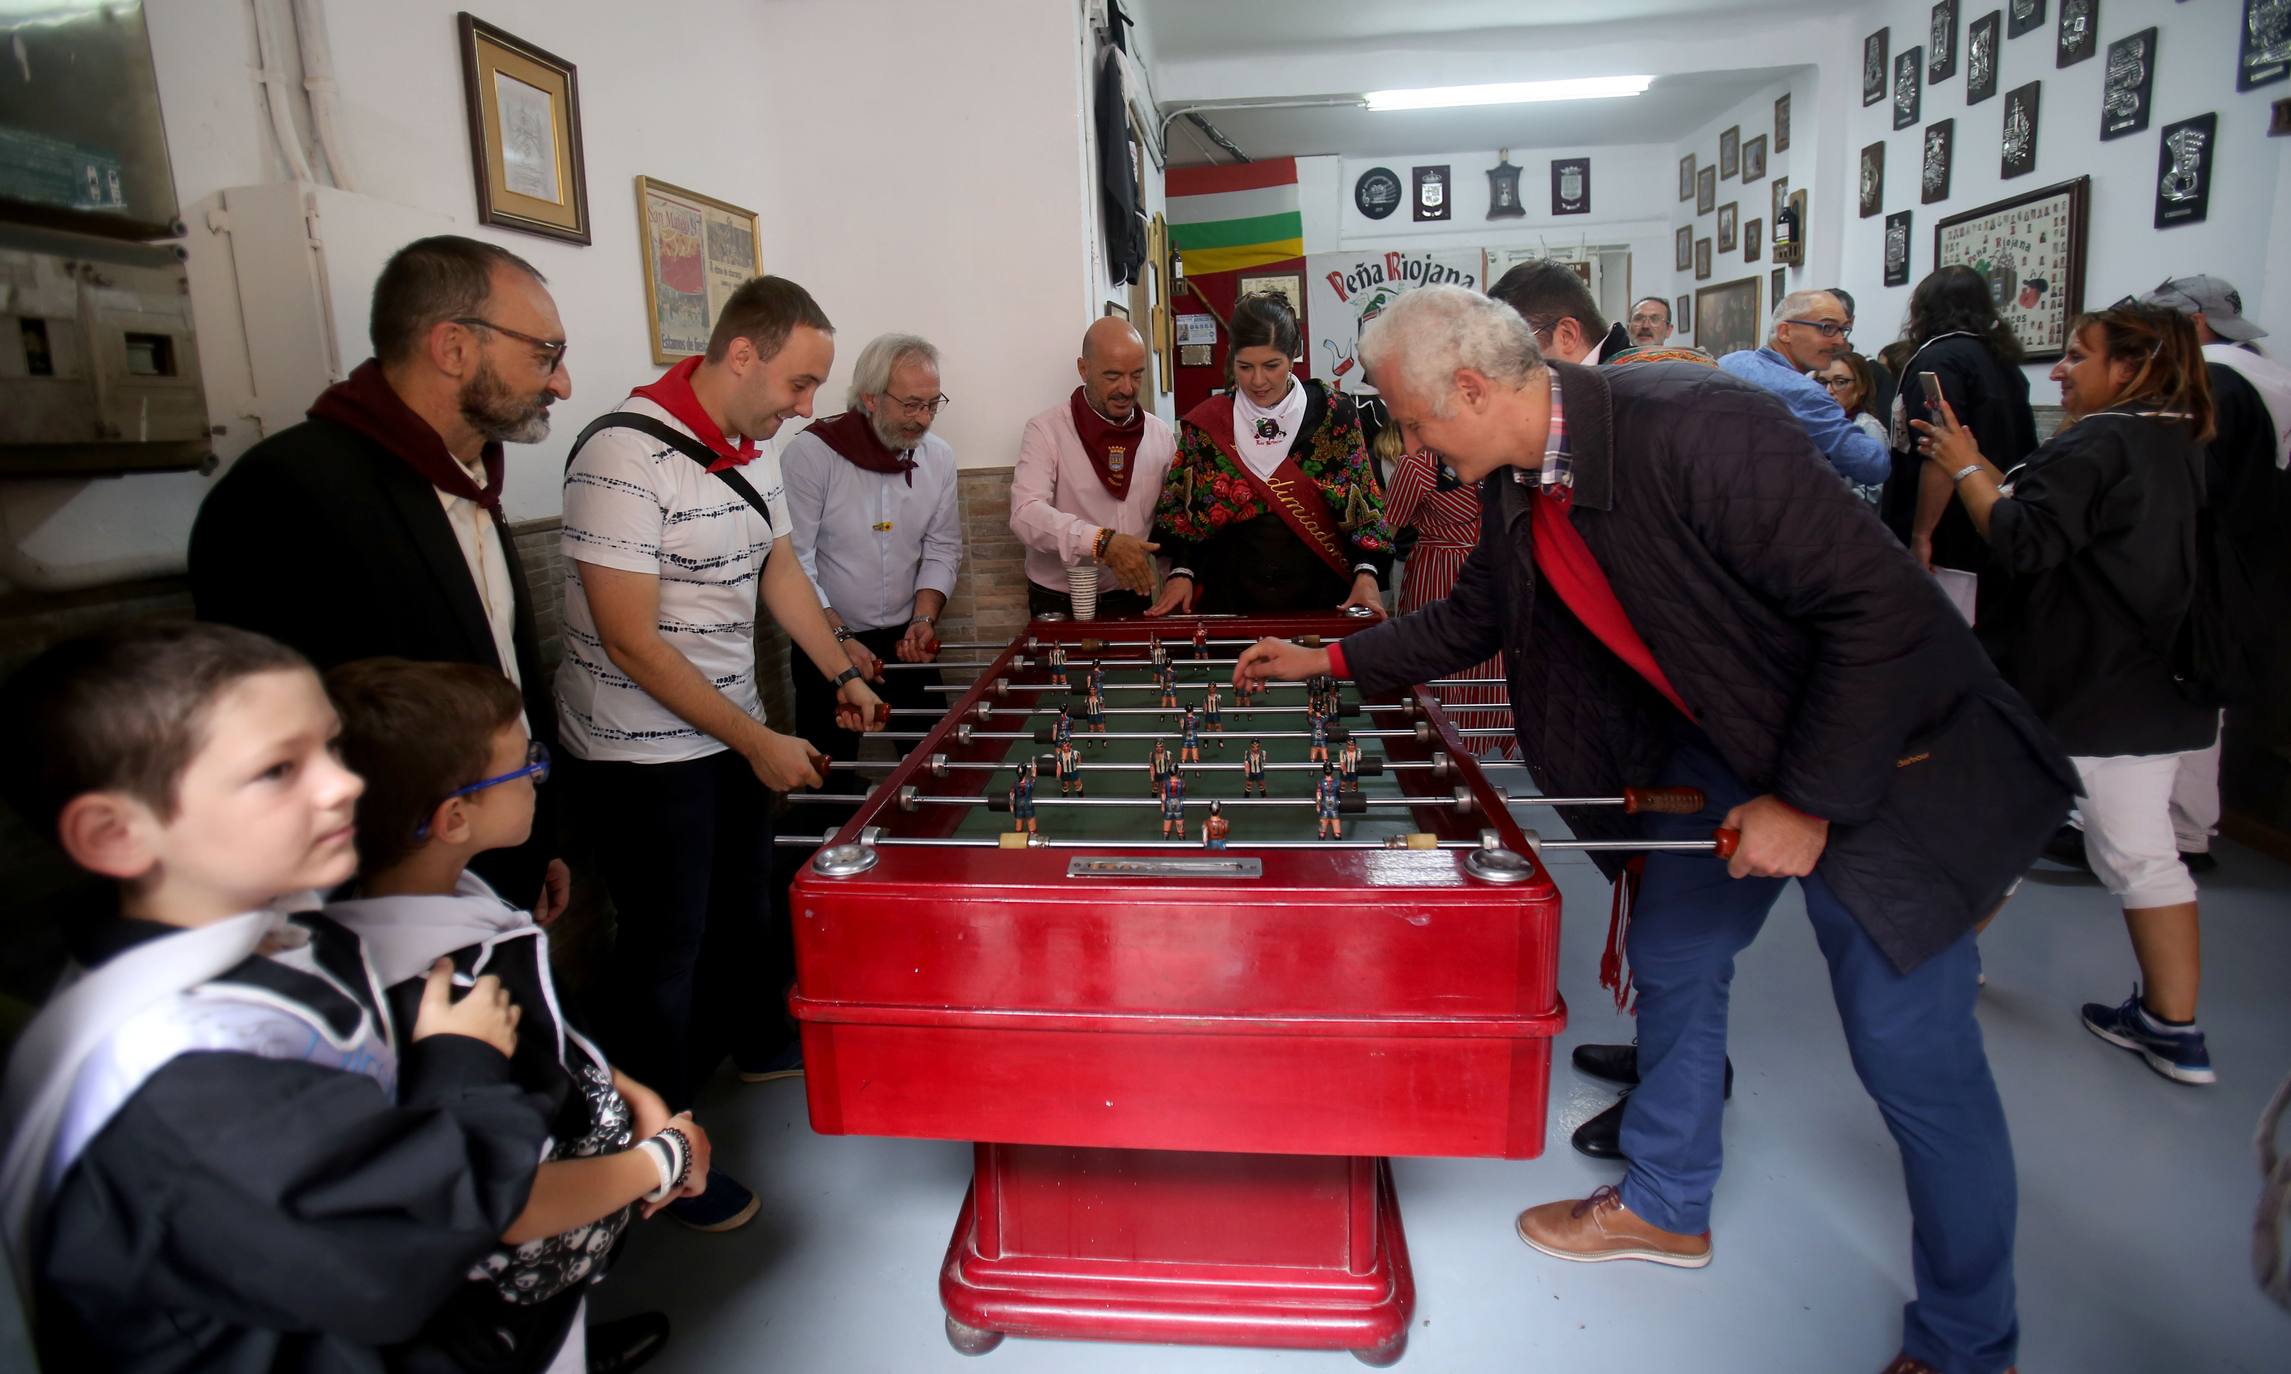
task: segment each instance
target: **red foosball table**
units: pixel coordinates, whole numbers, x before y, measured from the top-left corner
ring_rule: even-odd
[[[1235,654],[1260,635],[1337,638],[1366,622],[1330,615],[1035,623],[958,688],[909,753],[801,869],[791,893],[798,979],[789,1003],[801,1027],[810,1117],[817,1132],[974,1141],[975,1168],[940,1274],[947,1333],[957,1350],[980,1355],[1009,1335],[1351,1351],[1379,1367],[1403,1355],[1415,1292],[1388,1156],[1534,1157],[1544,1148],[1551,1046],[1567,1015],[1556,984],[1561,899],[1526,832],[1440,708],[1436,685],[1365,703],[1342,683],[1318,743],[1334,766],[1349,739],[1361,752],[1326,840],[1306,686],[1279,683],[1242,702],[1230,690]],[[1148,772],[1154,740],[1183,755],[1182,707],[1204,713],[1214,683],[1218,723],[1201,721],[1176,807]],[[1066,730],[1080,759],[1062,796],[1054,757]],[[1031,834],[1014,770],[1035,760]],[[1222,848],[1200,837],[1211,800],[1228,823]],[[1629,804],[1670,809],[1700,800],[1634,793]],[[1249,787],[1248,742],[1263,746],[1263,785]],[[1178,711],[1165,708],[1164,654],[1178,679]],[[1102,683],[1099,728],[1084,715],[1092,677]],[[1174,808],[1187,838],[1162,838]]]

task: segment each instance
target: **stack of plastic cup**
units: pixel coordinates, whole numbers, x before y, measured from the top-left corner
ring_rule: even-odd
[[[1069,566],[1066,570],[1075,618],[1079,620],[1091,620],[1095,618],[1097,606],[1098,566],[1092,561]]]

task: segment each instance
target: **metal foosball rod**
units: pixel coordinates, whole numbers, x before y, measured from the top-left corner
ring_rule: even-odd
[[[937,755],[927,771],[941,778],[951,771],[1007,772],[1017,766],[1015,762],[947,760]],[[1147,770],[1146,762],[1082,761],[1077,766],[1081,771],[1099,773],[1135,773]],[[901,760],[835,761],[828,766],[833,770],[889,772],[899,767]],[[1180,765],[1185,772],[1243,772],[1246,766],[1238,761],[1189,763]],[[1389,768],[1421,766],[1391,764],[1379,758],[1363,756],[1358,771],[1363,776],[1379,776]],[[1266,771],[1320,771],[1324,765],[1317,762],[1266,762]],[[1050,755],[1043,755],[1035,760],[1044,777],[1050,776]],[[804,800],[820,794],[797,793],[787,794],[792,800]],[[1087,736],[1077,736],[1077,744],[1086,742]]]
[[[1061,708],[1052,706],[1008,708],[990,708],[983,702],[971,712],[975,718],[1013,720],[1023,717],[1055,717]],[[1182,713],[1186,705],[1175,707],[1106,707],[1103,713],[1109,716],[1168,716]],[[1223,715],[1297,715],[1301,707],[1264,707],[1225,705],[1222,709]],[[889,716],[941,718],[948,713],[938,709],[923,707],[906,708],[894,707],[889,710]],[[1081,713],[1066,707],[1077,721]]]
[[[1619,808],[1627,814],[1694,814],[1702,809],[1706,798],[1697,788],[1625,789],[1623,796],[1558,798],[1497,792],[1498,797],[1509,807]],[[1440,806],[1466,813],[1478,809],[1478,799],[1468,788],[1457,788],[1451,797],[1412,796],[1366,797],[1355,791],[1339,800],[1344,814],[1361,814],[1372,809],[1415,809]],[[923,793],[910,783],[899,789],[894,802],[901,811],[912,812],[924,805],[960,805],[1007,813],[1011,806],[1007,794],[949,795]],[[1164,805],[1156,797],[1069,797],[1062,795],[1035,797],[1036,806],[1112,807],[1142,809]],[[1314,797],[1262,797],[1250,798],[1191,798],[1181,804],[1197,809],[1214,800],[1226,805],[1303,807],[1314,805]],[[788,793],[788,801],[856,805],[869,799],[861,793]],[[1180,772],[1215,769],[1225,772],[1240,765],[1178,765]],[[1146,771],[1143,764],[1111,766],[1130,772]],[[1318,769],[1321,764],[1286,765],[1293,769]]]
[[[1015,692],[1065,692],[1079,697],[1086,692],[1086,670],[1078,671],[1069,664],[1069,681],[1063,684],[1047,681],[1013,681],[1006,677],[996,679],[988,685],[988,695],[1001,698]],[[971,691],[974,684],[930,684],[923,689],[931,693],[958,695]],[[1133,683],[1108,682],[1105,691],[1156,691],[1159,685],[1153,682]],[[1272,690],[1301,690],[1307,685],[1300,682],[1260,683],[1255,692],[1260,693]],[[1181,688],[1199,689],[1209,680],[1196,680],[1180,683]],[[1229,679],[1220,677],[1213,680],[1221,688],[1229,687]]]
[[[1201,841],[1158,839],[1056,839],[1035,834],[982,837],[940,836],[892,836],[873,826],[863,829],[858,842],[825,849],[814,861],[833,876],[849,876],[873,867],[877,848],[1033,848],[1186,851],[1207,856],[1254,850],[1353,849],[1475,851],[1482,855],[1505,855],[1517,863],[1494,830],[1483,831],[1478,840],[1443,840],[1428,834],[1397,835],[1380,839],[1230,840],[1224,851],[1207,849]],[[1739,831],[1720,826],[1708,840],[1544,841],[1535,831],[1521,831],[1532,851],[1705,853],[1730,859],[1739,843]],[[827,846],[833,835],[775,835],[775,845]],[[1496,881],[1517,881],[1529,875],[1523,867],[1499,866],[1489,876]]]
[[[1346,738],[1436,740],[1438,736],[1429,723],[1420,721],[1411,729],[1349,729],[1333,726],[1324,735],[1330,744],[1342,744]],[[957,726],[954,737],[957,744],[991,740],[1051,742],[1050,726],[1031,732],[977,730],[967,723]],[[1167,733],[1111,732],[1089,732],[1082,737],[1086,742],[1167,740]],[[873,734],[868,738],[892,742],[919,741],[930,737],[928,731],[886,731]],[[1513,737],[1512,729],[1489,727],[1456,729],[1451,732],[1460,737]],[[1310,731],[1250,731],[1252,739],[1309,739]]]

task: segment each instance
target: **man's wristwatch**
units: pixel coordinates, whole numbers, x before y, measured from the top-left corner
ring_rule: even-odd
[[[846,625],[838,625],[832,628],[833,637],[840,643],[847,642],[855,637],[852,632]]]

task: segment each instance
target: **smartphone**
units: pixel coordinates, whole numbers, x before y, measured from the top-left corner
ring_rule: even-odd
[[[1929,417],[1938,424],[1943,400],[1940,383],[1937,373],[1927,370],[1920,373],[1923,401]]]

